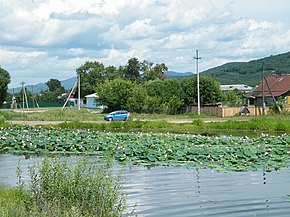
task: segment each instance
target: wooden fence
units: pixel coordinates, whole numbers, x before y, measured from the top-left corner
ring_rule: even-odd
[[[237,115],[242,115],[241,110],[243,108],[239,107],[232,107],[214,106],[201,106],[201,113],[204,113],[208,115],[223,117],[229,117]],[[247,107],[249,113],[244,115],[248,115],[257,116],[264,114],[263,113],[262,107]],[[197,112],[197,106],[187,106],[186,108],[186,112],[190,112],[195,113]],[[288,105],[284,107],[284,110],[290,111],[290,105]],[[266,107],[266,113],[267,113],[271,112],[269,107]]]

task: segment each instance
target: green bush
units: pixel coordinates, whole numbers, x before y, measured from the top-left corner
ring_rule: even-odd
[[[110,164],[91,159],[86,158],[70,160],[64,159],[54,159],[44,158],[41,164],[29,167],[29,171],[30,181],[28,189],[26,189],[20,173],[18,171],[19,180],[19,184],[17,188],[9,189],[2,187],[0,189],[0,216],[14,217],[31,216],[83,216],[87,217],[92,216],[121,216],[126,207],[126,198],[122,190],[122,179],[120,174],[114,175],[110,167]]]

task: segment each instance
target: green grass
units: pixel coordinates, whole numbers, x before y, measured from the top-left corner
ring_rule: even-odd
[[[194,120],[190,123],[181,123],[183,124],[170,123],[166,121],[138,121],[95,123],[71,122],[67,122],[56,125],[61,128],[80,129],[92,129],[100,131],[113,132],[140,132],[171,133],[184,134],[182,133],[191,134],[216,135],[225,135],[248,136],[259,136],[263,133],[267,133],[273,135],[280,135],[283,133],[290,133],[290,121],[285,117],[281,118],[275,117],[261,117],[242,121],[240,120],[231,120],[223,122],[216,122],[206,123],[201,119]]]
[[[99,121],[103,119],[103,114],[101,114],[101,110],[96,110],[84,109],[78,110],[74,108],[66,108],[63,110],[60,108],[43,108],[39,109],[28,109],[6,110],[1,110],[0,113],[0,117],[1,115],[7,120],[11,120],[34,121]]]
[[[17,187],[13,188],[8,188],[2,185],[0,187],[0,216],[11,217],[24,217],[59,216],[63,217],[70,216],[86,217],[95,216],[121,216],[126,207],[126,198],[122,190],[122,179],[120,175],[114,175],[110,168],[110,164],[90,159],[77,159],[73,160],[44,158],[40,165],[34,165],[29,168],[30,182],[27,189],[21,177],[21,172],[18,172],[19,183]]]
[[[67,128],[89,128],[101,131],[124,132],[136,132],[140,131],[147,132],[160,132],[183,133],[198,134],[221,135],[227,134],[236,135],[258,135],[262,132],[276,135],[278,133],[289,132],[290,126],[290,112],[279,115],[274,114],[270,115],[257,117],[249,116],[238,116],[222,118],[211,116],[207,116],[203,114],[199,117],[197,114],[189,113],[177,115],[155,114],[132,114],[132,120],[125,122],[115,122],[109,123],[104,121],[103,118],[104,114],[99,110],[82,109],[78,110],[74,108],[67,108],[62,111],[61,108],[45,108],[41,109],[29,109],[23,110],[19,109],[14,111],[10,110],[0,110],[0,125],[5,126],[5,122],[12,120],[25,121],[62,121],[63,123],[59,124],[58,127]]]

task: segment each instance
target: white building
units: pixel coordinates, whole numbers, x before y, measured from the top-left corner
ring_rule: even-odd
[[[98,104],[97,98],[98,100],[98,97],[96,93],[91,94],[87,95],[85,97],[84,107],[89,108],[93,108],[104,109],[104,106],[99,103]]]
[[[253,87],[243,84],[235,84],[231,85],[220,85],[221,90],[224,92],[225,92],[237,89],[237,90],[242,91],[246,93],[252,91]]]

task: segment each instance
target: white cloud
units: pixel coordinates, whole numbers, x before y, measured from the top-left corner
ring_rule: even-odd
[[[47,81],[54,75],[59,79],[75,74],[75,69],[88,61],[100,61],[107,65],[125,65],[130,57],[137,57],[141,61],[145,59],[154,62],[164,62],[170,70],[185,71],[194,71],[193,57],[195,49],[199,49],[202,57],[200,66],[201,70],[216,66],[225,62],[247,60],[289,51],[290,45],[290,25],[286,21],[288,17],[287,9],[290,5],[287,0],[265,0],[262,5],[258,0],[235,1],[229,0],[140,0],[133,1],[127,0],[88,0],[84,1],[66,0],[22,0],[12,0],[8,1],[0,1],[0,39],[1,43],[0,52],[0,65],[9,71],[12,76],[12,82],[10,86],[14,86],[24,79],[29,83],[30,78],[40,82]]]

